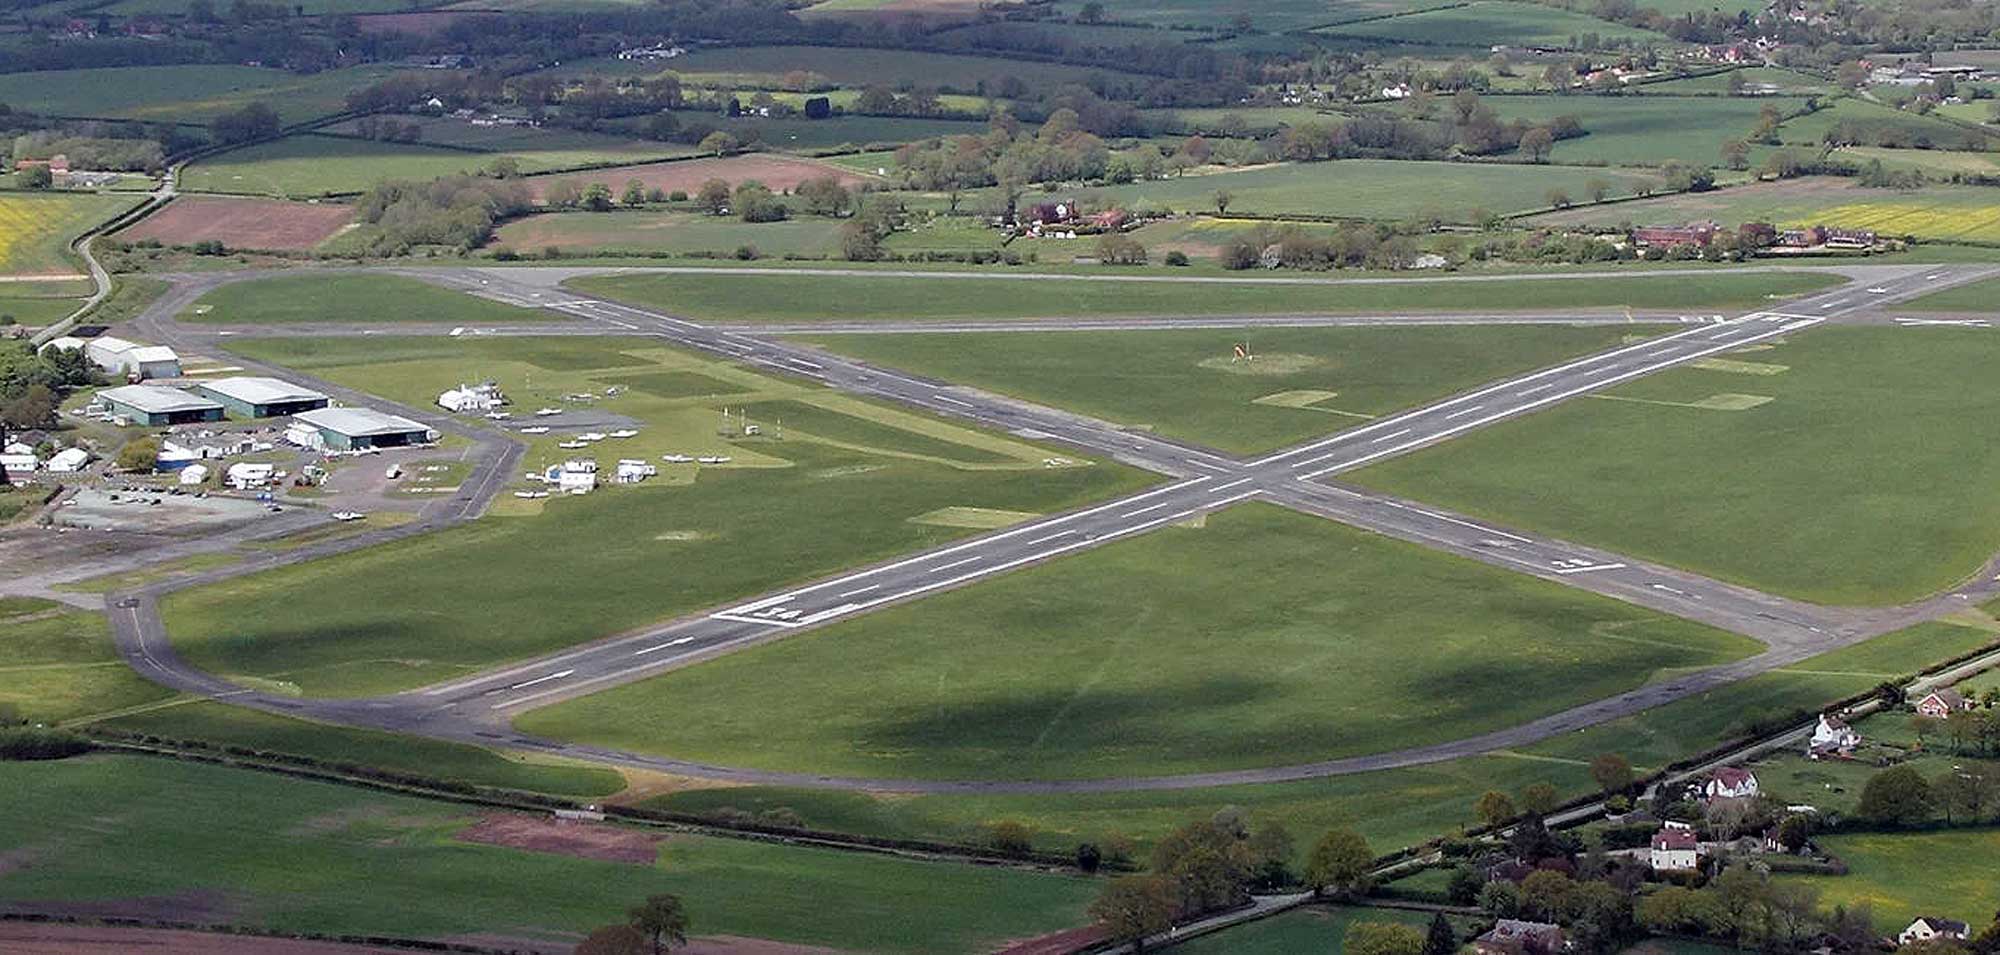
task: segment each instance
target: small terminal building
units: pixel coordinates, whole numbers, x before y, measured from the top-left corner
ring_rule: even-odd
[[[342,407],[318,409],[295,414],[285,436],[291,443],[316,450],[347,451],[426,444],[438,440],[438,433],[419,422],[367,408]]]
[[[330,403],[328,395],[275,378],[251,376],[235,376],[198,383],[192,391],[222,405],[229,415],[245,418],[263,418],[294,415],[302,412],[327,408]]]
[[[144,344],[110,336],[101,336],[82,341],[86,356],[96,365],[108,373],[138,380],[181,377],[182,371],[177,354],[170,347]],[[73,347],[68,343],[76,340],[57,339],[48,344],[55,347]]]
[[[216,402],[180,389],[151,385],[138,384],[109,388],[99,391],[96,397],[112,414],[125,417],[134,423],[149,426],[161,426],[220,421],[224,415],[223,406]]]

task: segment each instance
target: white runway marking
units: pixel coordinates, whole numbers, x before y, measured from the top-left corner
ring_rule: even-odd
[[[947,395],[940,394],[935,396],[938,400],[969,408],[976,407],[972,403],[957,399]]]
[[[794,357],[787,360],[793,363],[793,364],[813,369],[824,369],[823,365],[803,359]]]
[[[873,591],[881,588],[881,584],[876,584],[841,593],[837,595],[840,599]]]
[[[1254,478],[1244,478],[1231,482],[1210,489],[1210,493],[1221,493],[1230,489],[1252,481]]]
[[[1464,527],[1522,543],[1534,543],[1531,539],[1495,529],[1443,514],[1393,501],[1387,501],[1389,506],[1419,514],[1429,518]]]
[[[976,556],[966,558],[930,569],[930,573],[938,573],[981,560],[982,556],[974,555]]]
[[[1128,518],[1163,508],[1171,505],[1171,501],[1157,503],[1124,514],[1120,516]]]
[[[1524,396],[1535,394],[1547,390],[1556,386],[1555,382],[1546,383],[1522,390],[1518,394]]]
[[[1372,439],[1371,444],[1377,444],[1397,438],[1410,433],[1414,428],[1407,428],[1379,437]]]
[[[1445,415],[1445,420],[1450,420],[1477,412],[1483,409],[1486,406],[1482,404],[1476,405]]]
[[[1229,469],[1194,459],[1185,459],[1187,464],[1193,466],[1220,473],[1229,473]]]
[[[564,678],[574,673],[574,669],[562,671],[512,685],[507,689],[514,690],[521,689],[547,682]]]
[[[693,641],[694,637],[688,636],[643,649],[635,652],[633,656],[643,656],[670,647],[684,645]]]
[[[1627,565],[1623,563],[1608,563],[1588,566],[1572,567],[1555,571],[1559,575],[1568,575],[1606,570],[1624,569]]]

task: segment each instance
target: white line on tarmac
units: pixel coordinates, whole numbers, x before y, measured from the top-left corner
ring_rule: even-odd
[[[1423,515],[1432,519],[1442,521],[1522,543],[1534,543],[1532,539],[1513,534],[1440,513],[1394,501],[1385,501],[1389,506]]]
[[[983,558],[977,555],[929,569],[931,573],[937,573],[978,561]]]
[[[659,650],[675,646],[684,645],[695,639],[694,637],[688,636],[636,651],[632,656],[641,656],[649,654]]]
[[[1230,489],[1252,481],[1255,479],[1246,477],[1211,489],[1209,493],[1221,493]]]
[[[876,584],[841,593],[836,597],[844,598],[870,592],[880,588],[881,584]]]
[[[1555,387],[1557,383],[1553,382],[1549,382],[1529,388],[1521,390],[1518,394],[1524,396],[1535,394],[1549,389]]]
[[[1608,563],[1589,566],[1575,567],[1555,571],[1556,574],[1565,576],[1575,574],[1597,571],[1621,569],[1628,565],[1622,563]]]
[[[970,408],[976,406],[971,403],[947,395],[939,394],[935,396],[938,400]]]
[[[1147,506],[1121,515],[1121,517],[1133,517],[1169,506],[1174,502],[1168,501],[1164,501]]]
[[[823,365],[800,358],[792,357],[787,360],[799,366],[815,369],[824,369]]]
[[[1486,405],[1480,404],[1453,412],[1444,416],[1446,420],[1450,420],[1470,414],[1474,413],[1483,409]]]
[[[1372,439],[1370,443],[1375,444],[1382,443],[1410,433],[1414,428],[1406,428],[1395,432]]]
[[[1065,536],[1075,533],[1069,530],[1064,530],[1034,540],[1026,543],[1026,546],[1033,546]]]
[[[574,669],[562,671],[512,685],[508,689],[512,690],[521,689],[542,683],[564,678],[574,673]]]
[[[733,622],[757,624],[787,628],[799,627],[797,623],[778,619],[750,617],[726,611],[709,614],[710,619],[715,619]]]
[[[1220,473],[1229,473],[1229,469],[1194,459],[1185,459],[1187,464]]]

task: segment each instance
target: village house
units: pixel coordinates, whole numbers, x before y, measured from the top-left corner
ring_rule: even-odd
[[[1943,719],[1955,713],[1973,709],[1973,704],[1954,688],[1947,687],[1932,690],[1914,704],[1916,712],[1924,716],[1936,719]]]
[[[1806,748],[1806,755],[1812,759],[1820,759],[1830,755],[1842,758],[1851,758],[1854,750],[1861,742],[1860,736],[1847,723],[1836,716],[1821,714]]]
[[[1700,846],[1697,834],[1686,823],[1669,822],[1651,838],[1650,865],[1657,872],[1687,872],[1696,870],[1699,864]]]
[[[1758,781],[1754,774],[1740,767],[1725,767],[1715,771],[1703,788],[1703,795],[1707,800],[1753,798],[1759,795],[1760,789]]]
[[[1641,246],[1668,248],[1688,245],[1706,247],[1721,228],[1716,222],[1709,221],[1673,226],[1651,226],[1634,228],[1631,235],[1632,241]]]
[[[1897,936],[1898,945],[1908,945],[1940,938],[1961,941],[1969,939],[1970,931],[1967,922],[1929,916],[1919,916]]]
[[[1476,938],[1473,943],[1478,955],[1551,955],[1567,950],[1568,944],[1560,925],[1504,918],[1499,920],[1492,929]]]

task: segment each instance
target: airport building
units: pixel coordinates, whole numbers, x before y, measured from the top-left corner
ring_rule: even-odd
[[[110,336],[101,336],[83,341],[85,353],[91,361],[106,372],[138,380],[180,377],[182,372],[177,354],[167,346],[147,345]]]
[[[275,378],[250,376],[235,376],[199,383],[193,388],[195,392],[221,404],[230,415],[246,418],[261,418],[285,416],[329,407],[328,395]]]
[[[440,435],[417,421],[361,407],[341,407],[305,411],[294,416],[285,436],[292,443],[317,450],[344,451],[406,446],[434,442]]]
[[[97,392],[96,400],[102,402],[112,414],[125,417],[137,424],[160,426],[219,421],[223,419],[223,405],[205,398],[176,388],[139,384],[108,388]]]

